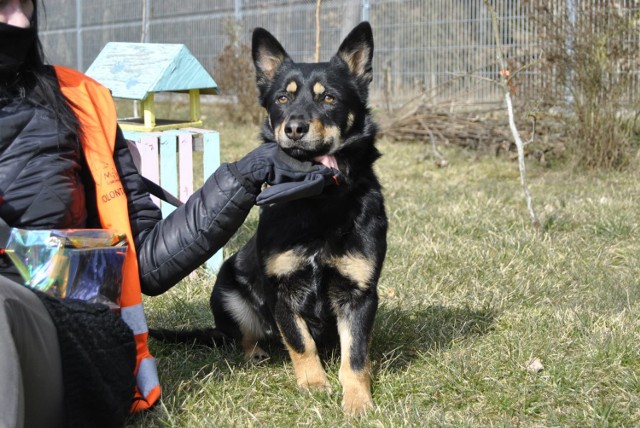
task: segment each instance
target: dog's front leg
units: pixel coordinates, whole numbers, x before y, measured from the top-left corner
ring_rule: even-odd
[[[371,391],[371,365],[369,355],[369,351],[374,318],[377,308],[377,299],[375,295],[369,295],[360,301],[358,305],[348,304],[349,308],[343,307],[338,311],[337,318],[341,352],[341,364],[339,372],[339,379],[343,389],[343,399],[342,403],[343,411],[349,415],[358,415],[373,407],[373,403]]]
[[[315,342],[312,337],[306,322],[297,314],[280,302],[278,302],[276,313],[277,324],[292,361],[297,381],[297,385],[304,389],[318,389],[330,391],[330,385],[325,371],[322,366]]]

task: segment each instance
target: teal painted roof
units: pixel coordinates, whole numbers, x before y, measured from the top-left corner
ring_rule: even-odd
[[[217,85],[211,76],[186,47],[182,44],[126,43],[119,42],[109,42],[104,48],[85,73],[111,90],[113,97],[137,100],[145,100],[149,93],[186,91],[192,89],[200,89],[202,93],[217,94]]]

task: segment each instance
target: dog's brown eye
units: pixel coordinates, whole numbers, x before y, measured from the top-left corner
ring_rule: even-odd
[[[333,103],[335,100],[336,99],[332,96],[327,94],[328,95],[324,95],[323,100],[324,102],[329,103]]]
[[[276,100],[277,103],[279,104],[283,104],[288,102],[288,97],[284,96],[279,96]]]

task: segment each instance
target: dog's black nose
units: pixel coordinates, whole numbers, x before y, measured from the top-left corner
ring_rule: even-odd
[[[292,140],[296,141],[302,139],[307,132],[308,134],[309,128],[309,124],[304,121],[297,119],[292,119],[287,122],[285,126],[285,135]]]

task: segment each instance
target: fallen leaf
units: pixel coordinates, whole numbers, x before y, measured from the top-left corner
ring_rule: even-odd
[[[526,370],[530,373],[534,373],[532,374],[538,373],[543,370],[544,370],[544,367],[540,359],[536,357],[537,358],[534,358],[530,359],[526,366]]]

